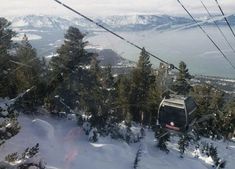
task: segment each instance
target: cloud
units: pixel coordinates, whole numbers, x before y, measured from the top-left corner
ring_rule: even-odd
[[[60,0],[77,10],[87,15],[94,16],[105,15],[130,14],[139,13],[154,14],[158,14],[181,15],[185,13],[181,6],[177,2],[177,0]],[[67,16],[75,16],[71,12],[54,2],[54,0],[0,0],[0,10],[2,16],[10,16],[23,15],[34,14],[39,15],[41,14]],[[181,0],[190,11],[194,13],[201,14],[205,12],[200,2],[195,0]],[[219,2],[227,14],[234,12],[235,6],[234,0],[228,0],[224,1],[220,0]],[[214,0],[203,0],[204,2],[212,12],[217,13],[219,12]]]

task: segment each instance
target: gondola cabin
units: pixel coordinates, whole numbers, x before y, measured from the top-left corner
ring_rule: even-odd
[[[169,130],[179,132],[184,132],[188,131],[189,127],[195,122],[195,111],[197,108],[197,106],[195,102],[192,97],[174,96],[169,98],[164,98],[160,104],[158,112],[158,123],[161,127],[166,129]]]

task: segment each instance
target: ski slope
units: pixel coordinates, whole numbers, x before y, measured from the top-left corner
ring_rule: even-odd
[[[163,169],[205,169],[212,168],[212,163],[211,159],[200,154],[198,159],[194,157],[194,145],[191,145],[185,154],[184,158],[180,158],[177,146],[177,137],[172,138],[172,142],[168,144],[170,151],[169,155],[159,150],[156,146],[156,142],[154,142],[154,132],[146,130],[146,137],[139,143],[134,143],[129,145],[123,141],[113,140],[108,137],[102,138],[101,137],[97,143],[88,143],[88,137],[84,133],[82,129],[77,126],[75,121],[71,121],[64,119],[55,119],[50,117],[44,116],[34,118],[23,115],[20,115],[19,121],[22,127],[20,133],[8,141],[4,145],[0,147],[0,161],[4,160],[4,156],[15,151],[22,152],[27,147],[32,146],[39,142],[40,146],[40,152],[36,158],[44,160],[46,162],[47,168],[52,169],[129,169],[133,168],[133,166],[137,150],[141,144],[142,152],[138,167],[140,169],[156,169],[154,168]],[[230,142],[227,150],[226,148],[227,144],[221,141],[214,142],[208,139],[204,139],[201,141],[211,142],[218,147],[218,155],[227,161],[226,166],[227,169],[233,169],[235,165],[235,144]]]

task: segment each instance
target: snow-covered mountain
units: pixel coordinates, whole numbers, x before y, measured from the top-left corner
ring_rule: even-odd
[[[190,19],[182,17],[176,17],[164,15],[159,16],[153,15],[131,15],[127,16],[113,16],[105,17],[93,18],[96,22],[113,29],[117,31],[124,31],[143,30],[155,28],[160,28],[160,26],[166,26],[177,25],[191,23],[193,22]],[[68,19],[60,17],[53,16],[49,16],[43,15],[45,16],[28,15],[30,16],[26,16],[16,17],[11,19],[12,24],[12,28],[36,29],[43,29],[66,30],[70,26],[77,26],[81,29],[90,30],[99,30],[95,25],[86,20],[82,18],[76,18]]]
[[[159,15],[161,16],[155,15],[130,15],[128,16],[112,16],[98,19],[98,22],[110,27],[115,30],[132,31],[139,31],[153,29],[163,29],[170,28],[171,26],[191,23],[193,22],[189,19],[184,17],[179,17],[164,15]]]
[[[63,18],[58,17],[42,16],[30,15],[28,16],[16,17],[11,21],[12,23],[12,27],[15,28],[50,28],[63,29],[67,28],[70,23],[71,22]]]
[[[95,21],[116,31],[133,31],[144,30],[155,29],[159,30],[173,28],[177,26],[194,24],[192,20],[186,17],[182,17],[163,15],[124,15],[122,16],[113,16],[101,17],[93,18]],[[86,20],[82,18],[69,18],[71,19],[61,17],[44,15],[40,16],[32,15],[16,17],[10,19],[12,23],[12,28],[37,29],[43,29],[66,30],[70,26],[76,26],[87,31],[92,30],[90,31],[99,30],[95,25]],[[206,17],[202,17],[198,18],[199,23],[200,22],[207,25],[211,25],[213,22]],[[215,18],[218,24],[222,25],[226,24],[222,17],[217,16]],[[231,15],[227,17],[231,25],[235,25],[235,15]]]

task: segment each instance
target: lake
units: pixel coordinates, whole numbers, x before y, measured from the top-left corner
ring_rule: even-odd
[[[150,31],[130,32],[119,32],[120,35],[133,42],[141,46],[145,47],[148,51],[165,60],[176,65],[181,61],[184,61],[187,65],[191,74],[197,74],[217,76],[227,77],[231,78],[235,78],[235,71],[232,67],[219,52],[202,32],[199,28],[193,28],[192,29],[182,30],[178,30],[158,31],[154,30]],[[108,48],[112,49],[125,58],[133,61],[137,61],[139,56],[140,51],[137,49],[122,41],[111,34],[106,32],[99,32],[94,36],[90,36],[87,40],[93,45],[97,45],[102,48]],[[235,66],[235,54],[227,44],[220,33],[217,28],[209,26],[205,28],[206,30]],[[227,27],[221,27],[227,37],[232,46],[235,48],[235,39]],[[151,58],[151,62],[155,68],[159,65],[159,61],[154,58]]]

